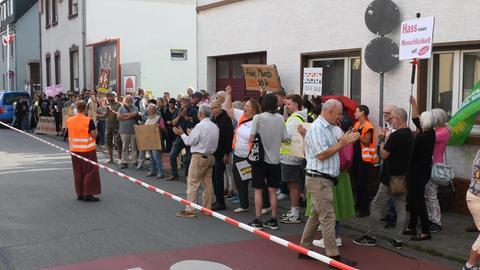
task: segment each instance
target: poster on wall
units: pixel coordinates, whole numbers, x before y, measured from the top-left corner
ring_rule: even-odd
[[[245,82],[245,86],[246,90],[254,90],[259,91],[263,90],[268,91],[277,91],[282,88],[279,75],[277,69],[275,65],[267,65],[247,64],[243,64],[242,67],[244,72]]]
[[[94,45],[94,80],[96,83],[96,87],[98,88],[99,96],[101,96],[109,91],[113,91],[117,92],[118,88],[118,82],[119,70],[118,65],[119,61],[118,56],[118,51],[117,40],[115,40],[110,42]]]
[[[322,94],[323,68],[304,68],[303,83],[303,94],[306,95],[321,96]]]
[[[135,93],[136,85],[136,76],[134,75],[126,75],[128,76],[123,76],[124,86],[124,91],[123,91],[126,95]]]
[[[402,22],[401,27],[401,31],[399,53],[399,60],[408,60],[416,58],[421,59],[426,59],[431,58],[434,29],[434,16],[430,17],[424,17],[407,21]]]

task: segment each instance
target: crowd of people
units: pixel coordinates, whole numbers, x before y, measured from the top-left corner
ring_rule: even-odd
[[[63,95],[47,98],[43,95],[36,98],[31,107],[26,99],[17,101],[17,126],[30,130],[39,116],[54,116],[61,123],[61,109],[70,106],[75,110],[76,99],[84,100],[86,107],[81,111],[89,111],[89,107],[96,103],[96,145],[106,145],[108,157],[105,163],[114,163],[114,149],[120,169],[134,168],[140,171],[149,164],[145,161],[150,159],[148,176],[175,182],[179,177],[179,159],[183,165],[187,182],[188,201],[197,202],[199,186],[203,186],[202,206],[217,211],[227,210],[226,196],[238,195],[238,207],[232,209],[234,213],[250,211],[249,185],[253,188],[255,217],[249,225],[258,229],[269,228],[275,230],[279,229],[279,223],[296,224],[301,223],[301,208],[306,206],[305,213],[308,217],[300,245],[309,249],[314,245],[325,249],[327,256],[353,266],[357,263],[341,257],[338,248],[343,243],[339,237],[340,221],[347,218],[368,218],[369,228],[364,235],[353,241],[356,245],[376,246],[375,231],[383,220],[387,229],[395,229],[389,244],[396,248],[402,248],[404,235],[410,236],[410,241],[429,241],[433,234],[442,230],[440,205],[437,197],[439,185],[431,179],[433,164],[443,163],[450,132],[445,111],[436,109],[419,114],[415,99],[411,96],[412,120],[404,109],[390,104],[383,109],[385,125],[379,129],[369,119],[369,107],[360,104],[352,112],[340,101],[333,98],[322,103],[321,97],[311,98],[294,94],[288,95],[282,90],[272,93],[261,92],[261,96],[234,101],[232,97],[232,87],[228,87],[210,97],[206,91],[196,92],[190,87],[185,94],[172,99],[166,91],[162,97],[153,100],[141,89],[134,95],[118,97],[116,92],[108,92],[105,98],[98,100],[94,92],[79,96],[71,92],[68,99]],[[156,125],[160,130],[163,150],[137,151],[134,125]],[[292,137],[296,131],[303,137],[304,157],[292,154]],[[278,199],[288,193],[291,207],[287,213],[278,213]],[[478,240],[474,245],[471,259],[464,269],[473,269],[479,258],[475,248],[480,245]],[[193,219],[197,214],[192,207],[187,206],[176,216]],[[371,198],[366,184],[380,180],[376,194]],[[171,170],[168,178],[163,169],[163,157],[168,155]],[[478,193],[475,171],[468,199]],[[372,179],[371,169],[381,167],[380,179]],[[316,231],[321,231],[322,239],[314,240]],[[410,119],[415,124],[414,130],[409,127]],[[266,220],[261,217],[267,213],[271,214]],[[299,258],[310,258],[299,253]],[[302,123],[310,123],[309,129]]]

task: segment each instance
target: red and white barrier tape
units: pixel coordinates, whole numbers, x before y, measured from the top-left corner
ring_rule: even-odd
[[[263,238],[271,241],[288,248],[296,252],[307,255],[324,263],[342,270],[358,270],[358,269],[347,265],[326,256],[300,246],[288,241],[255,228],[231,218],[203,207],[151,185],[112,169],[108,167],[83,157],[63,148],[18,129],[4,123],[0,121],[0,124],[13,130],[21,133],[30,137],[60,150],[61,151],[69,154],[92,164],[111,173],[151,191],[158,193],[183,204],[190,206],[206,215],[210,215],[214,217],[239,228],[243,229]]]

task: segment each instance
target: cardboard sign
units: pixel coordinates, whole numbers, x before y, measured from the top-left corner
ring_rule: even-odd
[[[434,17],[424,17],[416,19],[402,22],[401,27],[401,31],[399,53],[399,60],[407,60],[417,58],[422,59],[426,59],[431,58],[434,28]]]
[[[91,102],[88,106],[88,117],[90,117],[96,124],[97,118],[97,114],[98,104],[94,102]]]
[[[142,151],[145,150],[162,150],[161,140],[161,136],[160,131],[158,126],[154,125],[134,125],[137,145],[138,150]]]
[[[259,91],[263,90],[270,91],[277,91],[281,89],[281,84],[277,69],[275,65],[256,65],[244,64],[242,66],[244,73],[245,80],[246,90],[255,90]]]
[[[252,179],[252,166],[248,163],[249,162],[245,160],[235,164],[240,176],[241,176],[241,180],[244,181]]]
[[[55,119],[54,117],[40,116],[39,120],[38,121],[37,126],[34,133],[38,134],[55,135],[57,134],[56,129],[55,123]]]
[[[303,83],[303,94],[306,95],[321,96],[322,94],[323,68],[304,68]]]
[[[295,156],[301,158],[305,158],[305,152],[304,147],[305,149],[304,139],[298,131],[297,128],[294,128],[292,133],[291,146],[291,150],[290,155]],[[299,125],[301,125],[307,130],[307,132],[310,127],[311,123],[302,123]]]

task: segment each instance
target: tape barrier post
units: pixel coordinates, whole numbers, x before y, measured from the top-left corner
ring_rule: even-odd
[[[98,163],[90,160],[42,139],[4,123],[0,121],[0,124],[13,130],[28,136],[36,140],[83,160],[124,179],[151,191],[158,193],[178,202],[182,204],[190,206],[195,209],[202,212],[206,215],[210,215],[227,223],[247,231],[268,240],[288,248],[296,252],[301,253],[318,260],[324,263],[342,270],[358,270],[358,269],[347,265],[323,255],[288,241],[255,228],[219,213],[203,207],[151,185]]]

